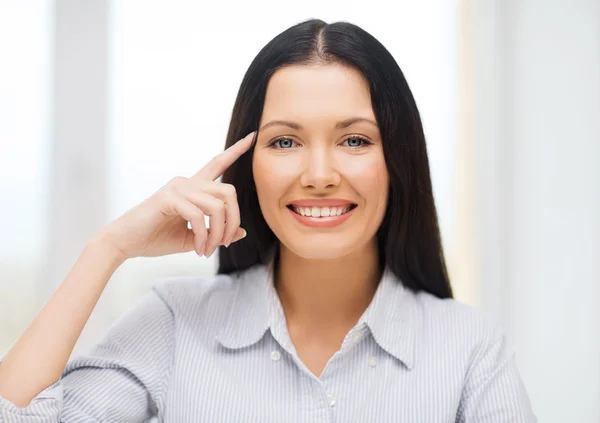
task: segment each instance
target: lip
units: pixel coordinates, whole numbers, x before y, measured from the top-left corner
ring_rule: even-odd
[[[295,212],[288,206],[286,208],[300,223],[310,227],[319,228],[331,228],[340,225],[350,218],[353,213],[358,207],[355,207],[346,213],[339,216],[319,217],[313,217],[303,216]],[[353,203],[346,203],[341,204],[343,205],[350,204],[355,204]],[[332,206],[334,204],[328,203]],[[295,205],[298,203],[292,203]]]
[[[331,198],[327,199],[311,199],[297,200],[289,203],[288,206],[291,205],[302,207],[320,207],[331,206],[336,207],[345,206],[356,205],[356,203],[344,199]]]

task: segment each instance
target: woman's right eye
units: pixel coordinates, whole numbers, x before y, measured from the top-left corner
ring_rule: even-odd
[[[285,137],[281,137],[273,141],[269,144],[269,147],[274,148],[283,149],[287,149],[293,146],[294,141],[290,138]],[[279,144],[279,146],[276,145]]]

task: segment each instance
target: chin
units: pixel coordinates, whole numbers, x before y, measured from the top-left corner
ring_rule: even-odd
[[[325,242],[313,241],[314,242],[300,243],[286,243],[286,248],[295,255],[307,260],[332,260],[341,258],[350,254],[355,250],[347,245],[342,245],[332,246],[330,241]]]

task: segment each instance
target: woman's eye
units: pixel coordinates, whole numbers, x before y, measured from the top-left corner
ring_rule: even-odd
[[[275,146],[278,148],[283,149],[287,149],[291,147],[293,143],[293,140],[289,138],[281,138],[274,140],[270,145],[271,147]]]
[[[364,147],[371,144],[369,141],[361,137],[355,136],[354,137],[350,137],[344,140],[344,142],[348,142],[349,147]]]

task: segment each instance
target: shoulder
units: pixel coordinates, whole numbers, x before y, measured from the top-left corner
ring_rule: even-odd
[[[455,331],[463,332],[465,336],[474,335],[486,336],[500,329],[499,322],[491,314],[476,306],[467,304],[452,298],[441,299],[425,292],[421,292],[414,295],[415,301],[426,323],[433,327],[438,326]]]
[[[236,282],[238,278],[236,273],[230,275],[184,276],[163,278],[156,281],[152,287],[152,291],[161,299],[174,315],[176,320],[180,317],[188,315],[196,315],[202,312],[218,310],[224,310],[235,295]]]
[[[427,345],[443,346],[449,350],[465,354],[472,359],[481,351],[505,343],[505,332],[500,322],[489,313],[475,306],[469,305],[455,299],[441,299],[425,292],[420,292],[413,295],[416,318],[416,323],[419,327],[423,342]]]
[[[489,416],[494,415],[501,421],[522,422],[535,422],[536,418],[532,411],[530,401],[517,367],[515,349],[499,321],[490,314],[478,308],[453,299],[440,299],[428,294],[416,294],[415,300],[421,315],[425,335],[420,346],[423,352],[420,357],[426,357],[425,366],[429,371],[432,367],[437,374],[449,374],[449,369],[458,377],[455,381],[460,390],[460,396],[456,421],[470,421],[484,415]]]
[[[211,340],[221,332],[231,319],[239,317],[243,310],[252,309],[251,302],[263,297],[258,290],[265,275],[263,266],[255,266],[247,269],[226,274],[192,277],[174,277],[164,278],[155,282],[152,290],[170,310],[179,335],[183,332],[187,334],[199,334],[207,340]]]
[[[198,304],[198,302],[205,301],[216,295],[217,296],[221,293],[226,293],[232,289],[234,277],[230,275],[209,275],[205,276],[184,276],[168,277],[160,279],[154,282],[152,289],[171,309],[180,309],[190,304]]]

